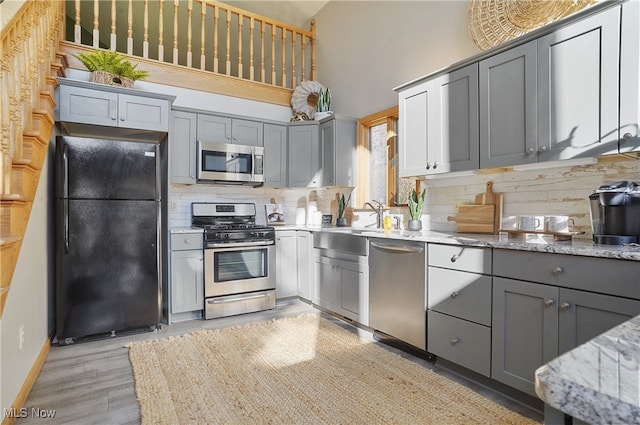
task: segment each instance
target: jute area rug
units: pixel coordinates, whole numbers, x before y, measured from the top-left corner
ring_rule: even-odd
[[[463,386],[372,343],[360,340],[358,336],[315,314],[307,314],[297,317],[280,319],[252,325],[214,330],[203,330],[177,337],[139,342],[129,344],[129,354],[134,373],[136,394],[140,404],[142,424],[468,424],[534,424],[538,422],[511,411]]]

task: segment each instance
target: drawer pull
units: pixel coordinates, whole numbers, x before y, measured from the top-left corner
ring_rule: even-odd
[[[453,345],[454,345],[460,342],[459,338],[455,338],[450,341],[452,346]]]
[[[457,254],[453,254],[450,260],[453,263],[457,261],[459,257]]]
[[[568,310],[571,306],[571,304],[567,302],[562,302],[559,307],[560,307],[561,310]]]
[[[545,299],[544,302],[545,306],[548,307],[552,306],[555,302],[553,299]]]
[[[184,242],[186,244],[190,244],[190,240],[189,239],[185,239]]]
[[[452,298],[456,298],[459,294],[459,292],[455,291],[451,293],[450,296]]]
[[[557,266],[553,268],[552,272],[557,275],[563,272],[564,271],[563,267],[559,266]]]

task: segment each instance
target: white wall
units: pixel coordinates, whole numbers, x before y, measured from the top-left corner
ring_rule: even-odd
[[[398,104],[397,95],[392,89],[401,84],[442,68],[480,52],[473,43],[467,29],[467,1],[424,1],[331,1],[316,14],[317,38],[317,58],[318,80],[330,88],[332,93],[332,108],[336,113],[358,118]]]

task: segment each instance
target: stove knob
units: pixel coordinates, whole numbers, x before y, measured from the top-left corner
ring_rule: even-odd
[[[224,234],[224,239],[230,239],[230,234],[228,233],[226,234]]]

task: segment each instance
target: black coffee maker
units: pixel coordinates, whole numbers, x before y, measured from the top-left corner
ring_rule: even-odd
[[[592,228],[594,242],[600,244],[618,245],[640,242],[640,186],[636,183],[629,181],[619,181],[600,186],[594,193],[589,196]]]

